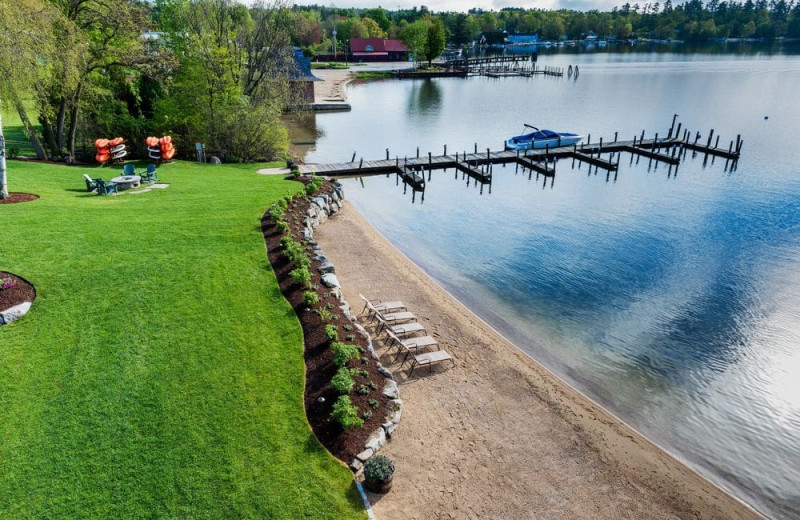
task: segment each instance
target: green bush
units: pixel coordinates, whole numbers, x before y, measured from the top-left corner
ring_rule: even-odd
[[[352,405],[349,396],[344,395],[339,397],[335,404],[333,406],[331,417],[341,425],[345,429],[359,428],[363,426],[363,420],[358,417],[358,409]]]
[[[360,346],[336,342],[331,345],[331,349],[334,353],[334,363],[340,367],[344,367],[349,360],[357,358],[363,352]]]
[[[368,394],[370,390],[367,386],[362,384],[359,387],[356,391],[357,394],[362,395],[366,395]]]
[[[305,291],[303,295],[303,299],[302,299],[304,306],[311,307],[317,304],[319,300],[318,296],[315,292],[309,291]]]
[[[351,370],[345,367],[341,367],[334,376],[331,381],[330,386],[336,391],[341,394],[346,394],[352,391],[354,386],[353,374]]]
[[[333,321],[334,315],[325,309],[318,309],[317,312],[323,322],[328,322]]]
[[[278,220],[276,224],[276,227],[279,232],[284,233],[288,232],[289,228],[289,224],[286,221],[282,220]]]
[[[305,191],[306,195],[311,196],[317,193],[324,182],[322,178],[312,175],[311,180],[305,187]]]
[[[309,289],[311,285],[311,274],[307,267],[300,267],[293,270],[289,273],[293,281]]]
[[[329,324],[325,326],[325,334],[328,340],[333,341],[335,341],[338,337],[338,327],[335,325]]]
[[[383,455],[375,455],[365,462],[364,467],[364,478],[371,481],[382,481],[392,476],[395,469],[392,461]]]

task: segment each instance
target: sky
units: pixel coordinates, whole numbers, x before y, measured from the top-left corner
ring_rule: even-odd
[[[314,4],[344,8],[370,8],[380,6],[388,10],[405,9],[425,5],[433,12],[450,11],[460,11],[464,12],[472,8],[479,8],[498,11],[505,7],[519,7],[529,9],[568,9],[584,11],[595,9],[601,11],[610,11],[613,7],[623,5],[627,0],[465,0],[430,0],[426,1],[402,0],[317,0],[319,1],[310,0],[306,1],[295,1],[299,5]]]

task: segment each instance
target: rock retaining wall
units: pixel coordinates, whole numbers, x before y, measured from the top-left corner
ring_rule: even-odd
[[[351,313],[349,303],[344,300],[339,282],[335,274],[335,266],[328,261],[320,247],[313,238],[314,230],[322,224],[342,207],[344,199],[344,192],[341,184],[336,180],[334,189],[330,194],[318,195],[313,197],[305,218],[305,225],[304,236],[307,242],[312,245],[314,259],[322,264],[318,268],[322,275],[322,283],[336,294],[341,304],[340,308],[344,316],[354,324],[354,328],[365,338],[370,355],[376,360],[379,372],[386,378],[386,383],[383,389],[383,394],[389,398],[394,406],[394,412],[389,418],[367,441],[362,452],[357,455],[350,464],[350,469],[357,473],[361,470],[365,461],[378,452],[381,448],[394,433],[402,417],[403,402],[399,395],[399,390],[392,374],[380,364],[379,356],[375,351],[370,334],[358,322],[356,316]]]

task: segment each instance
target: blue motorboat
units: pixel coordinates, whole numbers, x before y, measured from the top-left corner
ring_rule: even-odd
[[[559,146],[569,146],[580,142],[585,136],[573,133],[557,132],[546,129],[539,129],[525,123],[525,127],[533,130],[533,132],[509,138],[505,144],[505,149],[516,150],[525,150],[534,149],[555,148]]]

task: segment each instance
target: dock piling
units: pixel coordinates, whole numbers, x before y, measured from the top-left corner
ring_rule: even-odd
[[[350,163],[355,162],[355,157],[356,159],[357,152],[354,152],[353,154]]]

